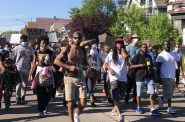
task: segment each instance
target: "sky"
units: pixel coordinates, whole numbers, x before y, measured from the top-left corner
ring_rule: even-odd
[[[58,18],[68,19],[69,18],[69,14],[70,8],[75,7],[79,7],[80,9],[82,2],[82,0],[1,0],[0,14],[0,33],[10,30],[19,30],[24,27],[26,22],[29,21],[35,21],[36,17],[45,17],[52,18],[55,16]]]

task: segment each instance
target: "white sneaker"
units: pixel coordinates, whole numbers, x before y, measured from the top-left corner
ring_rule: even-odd
[[[124,122],[124,120],[122,116],[123,115],[119,115],[118,118],[118,122]]]
[[[174,109],[173,111],[172,107],[168,107],[167,112],[170,114],[175,114]]]
[[[80,122],[80,120],[79,116],[75,113],[74,114],[74,122]]]
[[[118,116],[115,110],[116,109],[112,109],[112,113],[111,111],[112,116]]]

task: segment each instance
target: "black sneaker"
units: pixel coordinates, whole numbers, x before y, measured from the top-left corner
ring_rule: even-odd
[[[24,95],[21,99],[21,103],[22,105],[26,104],[25,97]]]
[[[136,104],[137,104],[137,101],[135,97],[134,96],[132,102]]]
[[[129,95],[127,95],[129,94],[125,95],[125,103],[127,104],[129,101]]]
[[[91,106],[94,107],[96,107],[96,104],[93,102],[91,102]]]
[[[16,98],[16,104],[19,105],[21,104],[21,98]]]

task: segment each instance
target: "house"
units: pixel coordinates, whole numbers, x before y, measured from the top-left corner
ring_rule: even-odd
[[[70,23],[73,21],[69,19],[64,19],[53,17],[55,18],[36,18],[36,21],[34,22],[28,22],[25,31],[26,29],[26,34],[31,35],[27,33],[30,32],[37,32],[35,33],[33,33],[31,37],[32,37],[32,40],[36,40],[36,37],[37,39],[39,35],[43,35],[44,34],[42,33],[49,32],[57,32],[58,41],[59,40],[66,40],[66,38],[69,39],[68,32],[69,34],[70,28]],[[63,31],[66,30],[66,32]],[[36,33],[38,32],[40,32],[40,33]],[[27,31],[30,30],[32,31]],[[41,32],[42,34],[40,34]]]
[[[180,32],[183,39],[183,45],[185,45],[185,0],[168,0],[166,1],[168,6],[167,7],[167,13],[169,18],[173,21],[174,25]]]
[[[62,19],[54,17],[55,18],[36,18],[36,22],[28,22],[27,27],[28,28],[36,28],[43,29],[47,32],[51,31],[51,29],[54,30],[60,30],[60,28],[69,24],[72,20],[68,19]]]
[[[167,11],[167,5],[165,1],[166,0],[128,0],[127,3],[127,7],[129,7],[131,5],[135,5],[137,6],[145,9],[148,16],[155,15],[157,15],[161,13],[166,13]]]

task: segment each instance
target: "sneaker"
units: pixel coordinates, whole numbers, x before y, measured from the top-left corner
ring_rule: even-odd
[[[47,114],[48,112],[46,108],[43,112],[45,113],[43,114]]]
[[[118,122],[124,122],[124,120],[122,116],[123,115],[119,115],[118,118]]]
[[[26,102],[23,98],[21,101],[21,105],[27,104],[26,103]]]
[[[44,112],[40,112],[39,115],[39,117],[45,117],[45,113]]]
[[[136,96],[135,98],[134,96],[132,102],[136,104],[137,104]]]
[[[80,120],[79,116],[75,113],[74,114],[74,122],[80,122]]]
[[[136,113],[141,114],[143,113],[142,109],[138,107],[136,109]]]
[[[175,114],[174,109],[173,111],[172,107],[168,107],[167,112],[170,114]]]
[[[160,114],[158,110],[154,109],[155,110],[150,110],[150,115],[159,116]]]
[[[111,111],[112,116],[118,116],[115,110],[116,109],[112,109],[112,113]]]
[[[96,104],[93,102],[91,102],[91,106],[94,107],[96,107]]]
[[[21,104],[21,98],[16,98],[16,104],[19,105]]]
[[[129,101],[129,96],[130,95],[126,94],[125,99],[125,100],[126,105]]]
[[[59,91],[56,91],[56,96],[60,96],[60,95]]]

